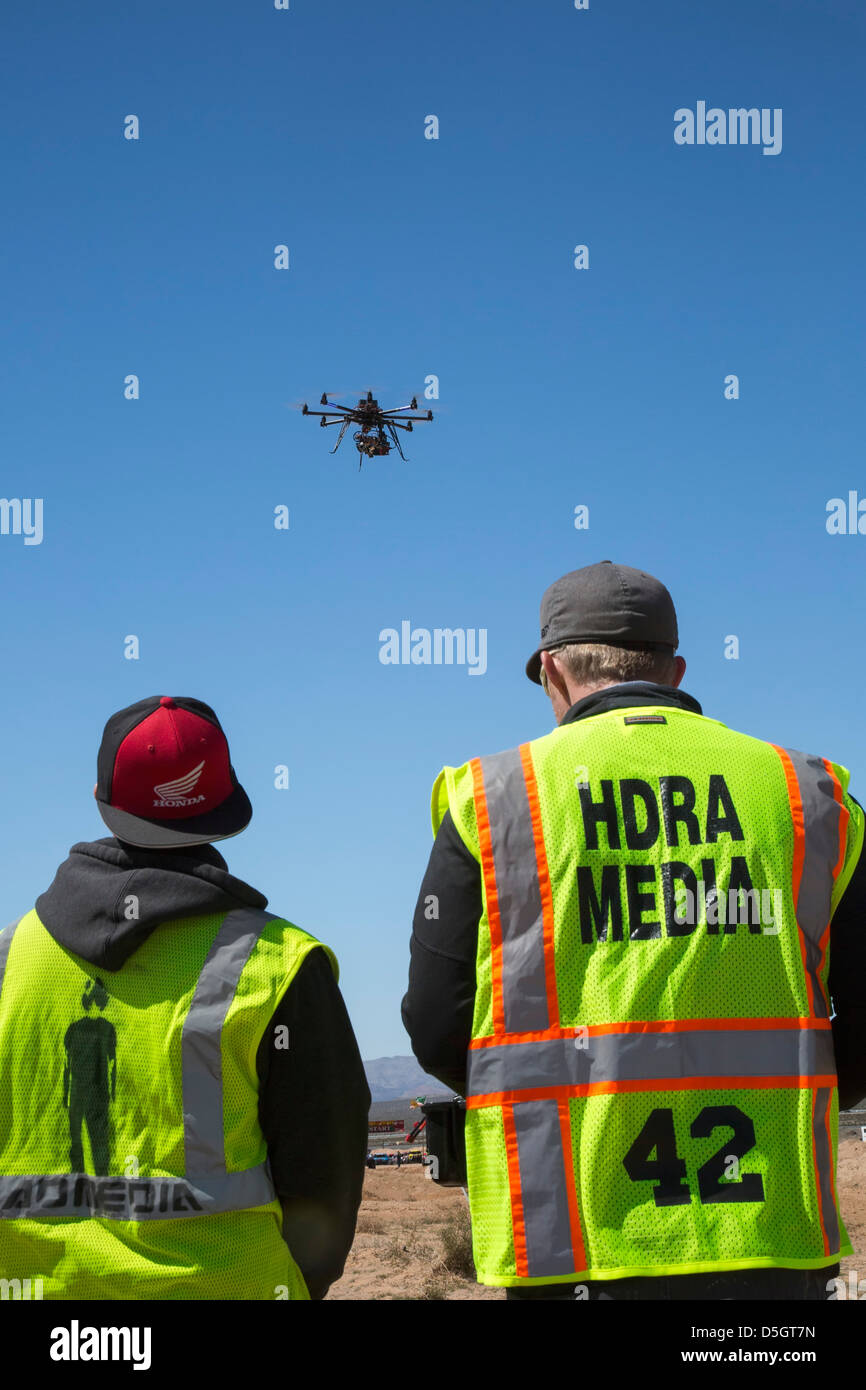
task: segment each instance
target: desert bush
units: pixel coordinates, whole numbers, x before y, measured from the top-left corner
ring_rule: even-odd
[[[429,1300],[442,1301],[446,1299],[448,1286],[448,1279],[441,1274],[433,1273],[427,1276],[423,1285],[421,1296],[423,1300]]]
[[[419,1254],[417,1231],[412,1231],[406,1235],[398,1233],[393,1236],[384,1252],[385,1259],[399,1265],[405,1265]]]
[[[363,1212],[359,1212],[356,1228],[356,1233],[367,1233],[384,1234],[389,1230],[390,1224],[383,1218],[377,1215],[371,1215]]]
[[[476,1273],[472,1253],[471,1227],[468,1210],[463,1206],[455,1210],[448,1223],[444,1226],[440,1236],[443,1253],[442,1264],[449,1273],[464,1278],[474,1280]]]

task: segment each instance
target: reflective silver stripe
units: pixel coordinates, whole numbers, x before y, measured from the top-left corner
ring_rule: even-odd
[[[565,1171],[557,1102],[553,1099],[520,1104],[514,1107],[513,1113],[517,1144],[529,1277],[535,1278],[569,1274],[575,1271],[575,1257],[572,1247]]]
[[[837,1253],[840,1247],[840,1234],[832,1187],[833,1157],[826,1126],[826,1118],[831,1096],[831,1088],[821,1088],[816,1091],[813,1118],[814,1147],[823,1223],[829,1245],[829,1253]]]
[[[24,918],[20,918],[6,927],[0,933],[0,994],[2,994],[2,988],[4,975],[7,961],[13,937],[16,929],[20,922]]]
[[[175,1219],[264,1206],[274,1199],[274,1190],[266,1163],[248,1170],[205,1179],[168,1177],[126,1178],[72,1174],[0,1176],[0,1217],[14,1220],[26,1218],[47,1219],[62,1217],[97,1217],[126,1221]]]
[[[198,1177],[226,1175],[224,1136],[222,1065],[222,1028],[243,970],[266,924],[280,918],[257,909],[238,909],[227,914],[216,935],[203,965],[183,1027],[181,1042],[185,1165],[185,1172]]]
[[[829,1013],[819,975],[820,954],[819,943],[830,919],[831,897],[834,881],[833,871],[839,858],[840,818],[844,810],[834,798],[834,783],[820,758],[789,749],[784,749],[795,769],[804,813],[804,858],[796,905],[797,920],[804,939],[806,968],[811,978],[816,1017],[828,1017]]]
[[[609,1034],[581,1039],[585,1046],[576,1047],[573,1038],[489,1046],[469,1049],[467,1097],[550,1087],[644,1080],[660,1082],[701,1077],[779,1077],[824,1076],[836,1073],[831,1029],[745,1029]]]
[[[506,1032],[542,1031],[550,1027],[546,986],[542,907],[530,807],[519,750],[515,749],[480,759],[488,812],[502,935],[502,987]]]
[[[543,915],[536,849],[528,793],[519,749],[480,759],[489,823],[502,939],[502,995],[506,1032],[543,1032],[551,1026],[545,966]],[[513,1109],[529,1277],[540,1278],[573,1273],[576,1264],[572,1247],[565,1165],[572,1156],[564,1150],[556,1100],[523,1102]],[[490,1064],[480,1056],[489,1049],[469,1051],[470,1082],[467,1095],[475,1094],[474,1068],[490,1069]],[[494,1048],[493,1070],[511,1065],[498,1054],[511,1054],[513,1046]]]

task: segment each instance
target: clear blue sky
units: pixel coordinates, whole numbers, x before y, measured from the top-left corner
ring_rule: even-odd
[[[581,13],[568,1],[293,0],[287,13],[262,0],[55,4],[8,11],[1,101],[3,137],[3,496],[44,498],[43,544],[0,535],[3,769],[2,910],[7,920],[29,908],[73,842],[107,834],[91,800],[99,735],[110,712],[150,694],[193,694],[216,707],[256,814],[247,832],[222,846],[232,870],[267,892],[272,907],[333,945],[364,1057],[409,1051],[399,1018],[413,906],[430,845],[429,790],[438,768],[542,734],[552,725],[546,698],[523,676],[543,589],[562,572],[606,557],[650,570],[668,583],[678,607],[686,689],[730,726],[842,761],[862,799],[866,740],[860,708],[866,536],[827,535],[826,502],[866,486],[863,458],[863,7],[852,0],[733,0],[721,7],[687,0],[595,0]],[[331,458],[329,436],[289,404],[370,384],[385,403],[399,404],[433,372],[441,379],[435,419],[408,439],[410,462],[374,460],[359,473],[351,439]],[[489,668],[381,665],[378,633],[406,619],[415,626],[487,629]],[[676,108],[783,108],[783,148],[679,146],[672,140]],[[290,790],[273,789],[274,765],[289,765]],[[590,246],[590,269],[573,269],[575,244]],[[276,244],[290,246],[290,270],[273,269]],[[726,374],[740,376],[740,400],[723,399]],[[127,373],[140,376],[140,400],[123,399]],[[125,635],[140,637],[140,660],[123,659]],[[122,138],[126,115],[140,117],[140,140]],[[290,507],[290,530],[273,529],[276,505]],[[724,659],[726,635],[740,637],[740,660]],[[576,505],[590,507],[589,530],[574,530]],[[440,118],[439,141],[423,138],[428,114]]]

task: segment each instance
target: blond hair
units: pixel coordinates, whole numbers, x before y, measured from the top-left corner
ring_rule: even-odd
[[[598,643],[572,643],[553,649],[552,653],[561,661],[576,684],[593,689],[620,682],[641,680],[670,685],[676,673],[674,653],[631,649]],[[543,688],[548,693],[547,677],[542,666],[540,674]]]

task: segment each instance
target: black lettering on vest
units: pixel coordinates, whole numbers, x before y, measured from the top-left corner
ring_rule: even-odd
[[[740,923],[748,923],[750,934],[761,934],[760,905],[760,892],[754,889],[745,857],[732,855],[730,876],[727,895],[727,918],[725,928],[725,934],[735,934]],[[741,890],[745,890],[745,897],[741,897]]]
[[[582,866],[577,868],[578,907],[582,944],[593,944],[593,925],[599,941],[608,941],[608,922],[610,922],[610,941],[623,941],[622,911],[619,881],[619,871],[617,866],[604,866],[601,871],[601,904],[597,899],[592,868]]]
[[[578,786],[584,826],[585,846],[590,849],[599,849],[597,825],[603,821],[607,827],[609,848],[620,849],[620,841],[613,781],[606,779],[601,781],[602,799],[597,803],[592,800],[590,787],[585,782]]]
[[[160,1185],[159,1208],[160,1213],[168,1210],[168,1197],[169,1193],[167,1185],[163,1183]]]
[[[709,779],[709,787],[706,832],[706,843],[715,843],[720,833],[729,833],[734,841],[741,841],[745,838],[736,812],[732,798],[723,776],[719,774],[712,774]],[[718,813],[719,806],[722,813]]]
[[[36,1184],[35,1193],[36,1204],[41,1208],[61,1208],[67,1205],[68,1185],[66,1177],[53,1175],[39,1178]],[[56,1185],[57,1195],[54,1199],[49,1200],[46,1195],[52,1185]]]
[[[4,1203],[2,1210],[15,1210],[30,1207],[33,1183],[28,1179],[23,1179],[20,1185],[14,1189]]]
[[[124,1213],[127,1208],[125,1183],[121,1181],[111,1182],[101,1182],[100,1187],[101,1210],[110,1214]]]
[[[186,1210],[203,1210],[202,1206],[197,1200],[188,1186],[184,1185],[176,1187],[173,1196],[173,1210],[177,1211]]]
[[[131,1213],[148,1213],[154,1210],[154,1184],[149,1181],[130,1182],[129,1191]],[[134,1196],[139,1189],[143,1195],[140,1201]]]
[[[719,934],[719,903],[717,885],[715,860],[710,859],[701,859],[702,880],[704,887],[707,930],[708,934]]]
[[[697,880],[695,873],[687,864],[673,861],[661,866],[663,900],[665,913],[667,935],[673,937],[687,936],[695,929],[699,910]],[[679,888],[677,884],[682,884],[684,888]]]
[[[648,782],[639,779],[621,779],[620,784],[620,797],[622,806],[626,843],[629,849],[647,849],[654,845],[659,835],[659,815],[655,792]],[[643,801],[646,825],[643,830],[638,830],[635,800],[638,796]]]
[[[661,924],[659,920],[644,922],[642,918],[644,912],[655,910],[656,905],[654,892],[645,893],[639,891],[640,884],[655,882],[655,868],[651,865],[629,865],[625,866],[626,889],[630,940],[637,940],[659,938],[661,934]]]
[[[74,1191],[74,1204],[75,1208],[86,1207],[93,1212],[99,1207],[96,1185],[92,1179],[83,1176],[76,1179]]]
[[[672,775],[660,777],[661,798],[667,845],[671,847],[679,847],[678,821],[685,825],[689,844],[696,845],[701,843],[700,828],[694,810],[696,795],[694,785],[687,777]],[[678,804],[674,798],[679,795],[683,798]]]

